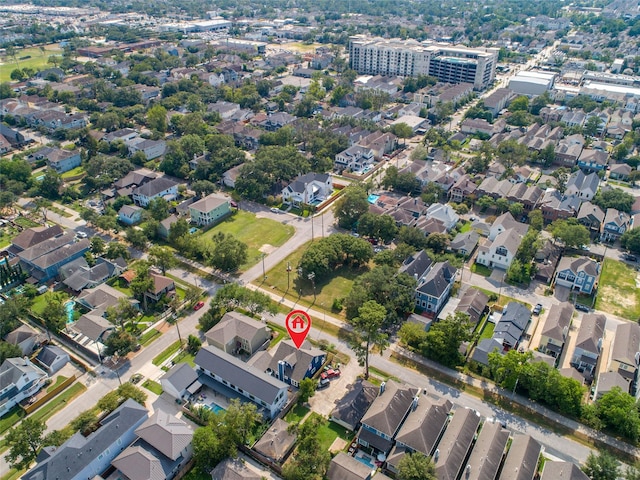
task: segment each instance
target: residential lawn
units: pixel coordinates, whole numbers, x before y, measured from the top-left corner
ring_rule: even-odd
[[[8,473],[1,477],[0,476],[0,480],[16,480],[22,476],[26,471],[27,470],[22,470],[10,469]]]
[[[62,178],[65,179],[77,176],[85,173],[85,171],[84,167],[80,166],[77,167],[62,174],[61,175]]]
[[[17,64],[12,57],[1,57],[0,60],[4,65],[0,69],[0,82],[6,82],[11,80],[10,75],[13,70],[17,68],[23,68],[27,67],[36,70],[44,70],[55,66],[47,62],[51,55],[61,55],[62,51],[57,45],[54,44],[45,46],[46,50],[43,54],[38,47],[29,48],[17,50],[16,55]],[[20,57],[30,56],[31,57],[20,61]]]
[[[108,281],[107,284],[130,297],[133,297],[133,295],[125,280],[119,277],[115,277]]]
[[[158,355],[152,360],[153,365],[159,366],[163,364],[163,363],[180,349],[182,345],[180,340],[177,340]]]
[[[495,328],[495,324],[490,322],[486,321],[479,339],[479,341],[486,339],[491,338],[493,334]]]
[[[158,337],[162,334],[156,329],[152,329],[140,336],[139,341],[142,346],[146,346],[152,342]]]
[[[637,320],[640,316],[640,289],[637,284],[638,273],[631,267],[620,261],[606,258],[603,263],[599,281],[595,307],[598,310],[614,314],[633,321]]]
[[[344,428],[333,422],[329,421],[325,421],[325,424],[321,426],[318,430],[319,439],[322,450],[328,450],[331,445],[336,438],[340,437],[350,443],[354,436],[353,432],[350,432]],[[311,416],[320,416],[316,413],[312,413]]]
[[[368,267],[355,269],[350,267],[340,267],[334,271],[333,275],[315,283],[316,298],[314,303],[314,295],[313,284],[307,279],[298,280],[296,268],[309,242],[296,250],[266,273],[268,278],[263,283],[261,278],[253,282],[269,289],[275,293],[282,295],[286,294],[289,299],[308,306],[313,304],[314,308],[336,315],[331,310],[334,299],[339,298],[345,298],[350,292],[356,278],[367,271]],[[290,279],[288,292],[287,265],[291,266],[292,270],[289,274]]]
[[[483,265],[474,262],[472,266],[471,267],[471,271],[478,274],[483,276],[488,277],[491,275],[492,271],[491,269]]]
[[[305,53],[314,52],[317,47],[321,46],[321,44],[314,44],[316,43],[308,44],[300,42],[293,42],[279,47],[289,50],[294,51],[294,50]]]
[[[459,233],[466,233],[466,232],[471,230],[471,222],[463,222],[461,228],[459,229]]]
[[[289,335],[287,331],[282,327],[274,323],[268,322],[268,326],[277,334],[273,337],[268,347],[271,348],[278,344],[278,343]]]
[[[186,363],[193,367],[195,367],[194,359],[195,357],[194,355],[186,351],[183,351],[174,358],[174,363]]]
[[[531,310],[532,305],[527,303],[505,295],[498,295],[498,292],[496,292],[476,286],[476,288],[482,291],[489,296],[494,295],[498,296],[498,300],[492,304],[490,301],[490,306],[492,305],[502,307],[506,306],[508,303],[513,302],[521,303]]]
[[[292,408],[287,414],[284,419],[287,423],[292,424],[298,424],[310,411],[310,409],[302,405],[298,404]]]
[[[23,418],[24,418],[26,414],[22,408],[17,406],[12,409],[4,416],[0,420],[0,434],[12,427]]]
[[[74,398],[86,390],[86,387],[81,383],[75,383],[38,409],[38,410],[29,416],[34,419],[44,421],[44,422],[64,407]]]
[[[158,383],[152,380],[147,379],[142,385],[145,388],[153,393],[157,395],[161,395],[163,392],[162,386]]]
[[[56,378],[56,380],[46,389],[47,393],[51,392],[52,391],[62,383],[68,379],[69,378],[64,376],[60,375]]]
[[[241,266],[241,270],[245,269],[253,265],[259,261],[262,254],[259,249],[266,245],[277,247],[285,243],[294,233],[294,226],[286,225],[271,219],[265,218],[257,218],[254,214],[244,211],[237,211],[219,224],[209,230],[203,234],[205,238],[211,238],[217,233],[221,232],[227,234],[231,234],[241,241],[247,244],[248,248],[248,258],[246,263]]]
[[[31,309],[33,313],[39,316],[41,315],[46,307],[46,300],[45,295],[37,295],[34,299]],[[67,301],[69,297],[67,293],[61,292],[65,299],[63,303]]]
[[[23,216],[22,216],[15,218],[14,223],[23,227],[24,228],[28,228],[41,226],[41,225],[34,221],[30,219]]]

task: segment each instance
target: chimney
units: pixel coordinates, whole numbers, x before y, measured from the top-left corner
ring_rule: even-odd
[[[382,382],[380,385],[380,389],[379,393],[380,395],[384,393],[386,385],[386,382]]]

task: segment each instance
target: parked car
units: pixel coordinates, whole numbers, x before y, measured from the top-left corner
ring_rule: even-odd
[[[86,239],[88,236],[86,232],[80,231],[76,233],[76,236],[81,239]]]
[[[541,312],[543,307],[540,303],[536,304],[532,311],[533,315],[539,315]]]
[[[204,306],[204,302],[202,301],[198,301],[193,308],[196,311],[200,309]]]
[[[274,207],[269,210],[273,213],[281,213],[281,210],[277,208]]]
[[[628,253],[625,253],[623,256],[624,259],[628,261],[635,262],[638,260],[636,256]]]
[[[322,378],[319,382],[317,388],[317,389],[321,389],[326,388],[330,385],[330,380],[327,378]]]
[[[588,306],[578,303],[576,303],[575,306],[576,310],[582,311],[585,312],[590,312],[590,308]]]
[[[339,369],[329,369],[327,370],[321,374],[321,379],[328,379],[335,378],[339,377],[341,373]]]
[[[138,373],[133,375],[132,375],[129,380],[130,383],[135,384],[139,383],[142,380],[143,376],[142,374]]]

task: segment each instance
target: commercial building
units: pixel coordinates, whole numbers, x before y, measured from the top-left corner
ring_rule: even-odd
[[[428,75],[437,77],[439,81],[454,84],[466,82],[474,85],[474,89],[479,90],[485,89],[494,80],[497,60],[497,49],[473,49],[448,44],[410,40],[373,38],[362,35],[350,36],[349,52],[350,56],[350,66],[360,74],[394,76],[405,76]]]
[[[535,96],[540,95],[552,88],[556,75],[555,73],[531,71],[523,71],[515,75],[509,82],[509,89],[520,95]]]

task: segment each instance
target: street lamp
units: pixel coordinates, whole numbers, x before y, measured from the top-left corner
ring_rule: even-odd
[[[312,272],[308,274],[307,277],[312,283],[314,299],[314,304],[316,300],[315,283],[315,274],[316,273]]]

